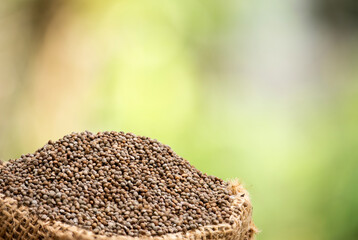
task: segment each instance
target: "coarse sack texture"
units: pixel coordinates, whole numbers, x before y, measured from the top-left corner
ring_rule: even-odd
[[[23,206],[18,207],[17,201],[0,194],[0,239],[9,240],[36,240],[40,239],[47,240],[126,240],[147,240],[192,239],[192,240],[201,239],[234,240],[253,240],[257,231],[252,219],[252,207],[248,193],[238,181],[234,180],[229,182],[229,188],[236,195],[231,208],[238,208],[240,214],[233,214],[231,217],[234,223],[230,224],[209,225],[190,231],[151,237],[145,237],[115,236],[110,237],[103,235],[99,235],[87,230],[56,221],[49,221],[45,222],[41,220],[35,215],[31,215],[27,207]]]

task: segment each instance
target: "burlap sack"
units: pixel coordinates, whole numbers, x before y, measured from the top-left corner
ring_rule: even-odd
[[[136,237],[118,236],[109,237],[102,235],[97,235],[87,230],[72,226],[59,222],[44,222],[40,220],[35,216],[30,214],[27,207],[18,207],[16,200],[0,195],[0,239],[9,240],[37,240],[39,239],[48,240],[52,239],[57,240],[146,240],[193,239],[191,240],[202,239],[233,240],[253,240],[256,229],[251,218],[252,208],[247,191],[236,181],[231,181],[229,187],[235,195],[235,198],[232,207],[240,210],[238,215],[234,213],[231,217],[234,221],[234,225],[226,224],[206,226],[201,228],[184,233],[169,234],[158,237],[144,237],[140,238]]]

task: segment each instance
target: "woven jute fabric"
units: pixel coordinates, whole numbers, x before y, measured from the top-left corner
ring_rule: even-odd
[[[16,200],[0,195],[0,239],[9,240],[36,240],[40,239],[47,240],[121,240],[171,240],[190,239],[194,240],[201,239],[232,240],[253,240],[256,232],[256,229],[252,221],[252,208],[247,191],[236,181],[229,181],[229,189],[235,194],[233,203],[231,209],[239,209],[238,213],[230,216],[234,223],[230,224],[211,225],[203,227],[184,233],[169,234],[155,237],[151,237],[107,236],[94,234],[93,232],[59,222],[55,221],[49,222],[44,222],[38,219],[37,215],[31,215],[27,207],[21,206],[19,207]]]

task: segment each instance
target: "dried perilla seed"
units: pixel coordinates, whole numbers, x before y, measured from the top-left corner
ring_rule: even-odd
[[[51,141],[33,154],[22,155],[19,159],[11,161],[0,168],[0,192],[17,200],[19,204],[27,206],[31,213],[38,215],[41,219],[47,221],[54,220],[77,226],[97,233],[110,236],[118,234],[132,236],[154,236],[191,230],[203,226],[224,223],[230,223],[232,194],[227,188],[227,183],[215,177],[204,174],[192,166],[185,160],[173,152],[171,148],[147,137],[140,137],[130,133],[116,132],[106,132],[94,134],[87,132],[70,134],[55,142]]]

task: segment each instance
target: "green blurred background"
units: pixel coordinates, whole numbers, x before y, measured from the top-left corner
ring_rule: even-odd
[[[97,1],[73,0],[1,0],[0,8],[0,160],[14,159],[25,153],[33,152],[51,139],[55,140],[70,132],[115,130],[130,132],[155,138],[168,145],[202,171],[227,179],[239,178],[250,192],[254,208],[254,220],[261,232],[256,239],[263,240],[302,240],[358,239],[358,3],[352,0],[326,0],[216,1],[113,0]]]

